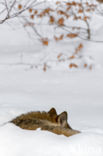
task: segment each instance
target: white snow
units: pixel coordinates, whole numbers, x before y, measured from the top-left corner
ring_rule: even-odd
[[[54,134],[48,132],[42,131],[42,132],[38,130],[37,131],[33,131],[27,132],[29,131],[22,130],[17,127],[8,124],[8,125],[0,129],[0,138],[2,139],[2,143],[0,140],[0,150],[3,156],[10,155],[20,156],[25,155],[25,156],[32,155],[30,156],[37,155],[39,156],[44,155],[49,156],[54,155],[54,154],[58,156],[58,155],[63,156],[63,155],[68,156],[68,155],[75,156],[75,155],[80,156],[84,155],[85,156],[89,155],[93,155],[95,156],[100,155],[102,156],[103,152],[102,146],[103,140],[102,133],[102,135],[94,133],[82,133],[78,135],[68,138],[61,136],[57,136]]]
[[[0,156],[46,156],[53,156],[51,155],[60,156],[103,156],[103,87],[103,43],[95,43],[84,41],[77,39],[75,44],[75,40],[70,41],[64,40],[63,42],[55,43],[52,40],[48,47],[43,46],[37,41],[31,41],[22,29],[17,30],[15,31],[10,29],[7,25],[3,26],[0,25],[0,36],[2,36],[0,39]],[[42,110],[48,111],[51,107],[55,107],[58,113],[65,111],[69,112],[68,113],[68,121],[73,128],[81,131],[81,133],[70,137],[69,138],[62,135],[57,135],[50,132],[38,130],[34,131],[23,130],[18,127],[14,125],[9,123],[5,124],[4,123],[9,121],[19,115],[31,111],[44,111]],[[67,58],[71,56],[77,46],[81,41],[84,46],[83,50],[80,53],[74,60],[68,60]],[[97,28],[98,35],[102,41],[103,34],[101,26],[97,24]],[[70,69],[68,65],[72,62],[78,64],[80,68],[74,69]],[[62,57],[65,61],[58,62],[57,56],[62,53]],[[89,69],[89,67],[85,69],[83,67],[84,64],[92,65],[92,70]],[[43,66],[46,62],[47,68],[46,72],[43,71]]]
[[[103,116],[103,80],[103,70],[85,71],[71,71],[55,70],[47,70],[45,73],[41,70],[28,68],[28,66],[18,65],[1,65],[0,68],[0,123],[1,125],[6,122],[23,113],[31,111],[43,110],[48,111],[51,107],[55,107],[59,113],[65,110],[68,112],[68,121],[72,127],[81,131],[81,134],[76,135],[69,138],[67,138],[64,136],[58,136],[49,132],[41,131],[40,130],[34,131],[29,131],[23,130],[11,124],[7,124],[1,127],[0,128],[0,156],[21,156],[25,155],[28,156],[39,155],[37,156],[45,155],[50,156],[54,154],[57,156],[67,155],[74,156],[92,156],[90,155],[99,156],[103,156],[103,126],[102,122]]]

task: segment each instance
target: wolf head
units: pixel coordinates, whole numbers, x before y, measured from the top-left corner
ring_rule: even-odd
[[[68,117],[68,115],[66,111],[62,112],[61,114],[57,115],[57,113],[55,109],[56,108],[51,108],[49,112],[48,112],[52,119],[54,119],[54,122],[55,120],[58,124],[60,126],[64,128],[67,128],[72,129],[68,123],[67,121]]]

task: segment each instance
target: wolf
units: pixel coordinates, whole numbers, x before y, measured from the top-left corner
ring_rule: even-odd
[[[61,134],[68,137],[73,135],[76,134],[80,133],[79,131],[72,129],[70,125],[69,125],[67,121],[68,117],[68,115],[66,111],[65,111],[60,114],[58,116],[55,108],[51,108],[48,112],[43,111],[43,112],[38,111],[36,112],[30,112],[26,114],[23,114],[17,117],[10,122],[14,124],[17,126],[18,126],[23,129],[32,130],[37,130],[35,129],[40,128],[42,130],[46,130],[56,134],[61,135]]]

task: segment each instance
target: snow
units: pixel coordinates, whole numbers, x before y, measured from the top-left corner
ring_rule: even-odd
[[[31,155],[37,155],[39,156],[44,155],[49,156],[53,155],[53,154],[62,156],[63,155],[68,156],[66,155],[76,156],[74,155],[80,156],[85,155],[83,156],[92,155],[96,156],[98,155],[102,155],[103,153],[102,147],[103,137],[100,136],[102,135],[90,133],[79,134],[69,138],[69,139],[63,136],[57,136],[54,134],[47,132],[44,131],[40,132],[40,130],[34,131],[35,132],[30,131],[30,132],[23,130],[19,129],[19,128],[12,125],[8,125],[1,128],[0,133],[0,138],[2,138],[2,143],[0,140],[0,151],[1,151],[3,156],[10,155],[20,156],[24,155],[26,156]],[[2,136],[1,134],[2,132]]]
[[[91,71],[73,71],[73,72],[49,70],[46,72],[40,71],[42,70],[32,69],[26,70],[27,67],[17,66],[10,66],[6,67],[2,65],[0,69],[0,124],[9,121],[15,117],[23,113],[30,111],[44,110],[47,111],[52,107],[56,108],[58,113],[59,113],[65,110],[68,112],[68,118],[69,122],[72,127],[81,131],[81,134],[76,135],[69,138],[67,138],[64,136],[58,136],[49,132],[41,131],[39,130],[35,131],[31,131],[23,130],[17,127],[12,124],[7,124],[1,127],[0,128],[0,155],[3,156],[9,155],[12,156],[32,155],[31,156],[35,155],[35,154],[39,156],[44,155],[50,156],[54,154],[58,156],[66,155],[77,156],[88,156],[92,155],[97,156],[103,156],[103,126],[102,122],[103,116],[103,103],[102,105],[103,97],[102,95],[103,91],[103,70]]]
[[[49,156],[53,155],[58,156],[103,156],[103,125],[102,121],[103,117],[103,59],[103,43],[98,43],[85,41],[81,41],[80,39],[70,41],[64,40],[63,42],[55,43],[52,40],[48,47],[41,45],[41,43],[35,40],[34,41],[30,40],[25,32],[21,28],[18,30],[11,30],[8,25],[2,26],[0,24],[0,36],[2,36],[2,39],[0,39],[0,156],[35,156],[33,155],[42,156]],[[54,106],[59,114],[64,111],[68,111],[68,121],[73,128],[81,131],[81,133],[70,137],[69,138],[62,135],[57,135],[50,132],[38,130],[34,131],[23,130],[16,126],[7,122],[19,115],[31,111],[43,111],[43,110],[47,111]],[[82,43],[84,47],[82,51],[79,54],[74,60],[68,60],[67,58],[71,56],[78,44]],[[97,22],[97,35],[102,40],[103,32],[102,28]],[[75,69],[71,69],[67,66],[73,62],[79,65],[79,68]],[[84,69],[82,65],[86,63],[93,66],[92,71],[88,68]],[[62,57],[65,61],[58,62],[57,56],[62,53]],[[45,73],[43,70],[43,66],[45,62],[48,67]]]

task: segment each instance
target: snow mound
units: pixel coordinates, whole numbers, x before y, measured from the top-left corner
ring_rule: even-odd
[[[0,128],[0,155],[3,156],[29,156],[27,155],[34,156],[34,155],[41,156],[43,155],[48,156],[54,155],[57,156],[64,156],[62,155],[69,156],[67,155],[74,156],[92,156],[90,155],[97,156],[103,156],[103,134],[88,132],[84,132],[80,134],[72,136],[73,137],[66,137],[53,134],[49,132],[37,130],[38,131],[31,131],[23,130],[17,127],[12,124],[8,124]]]

